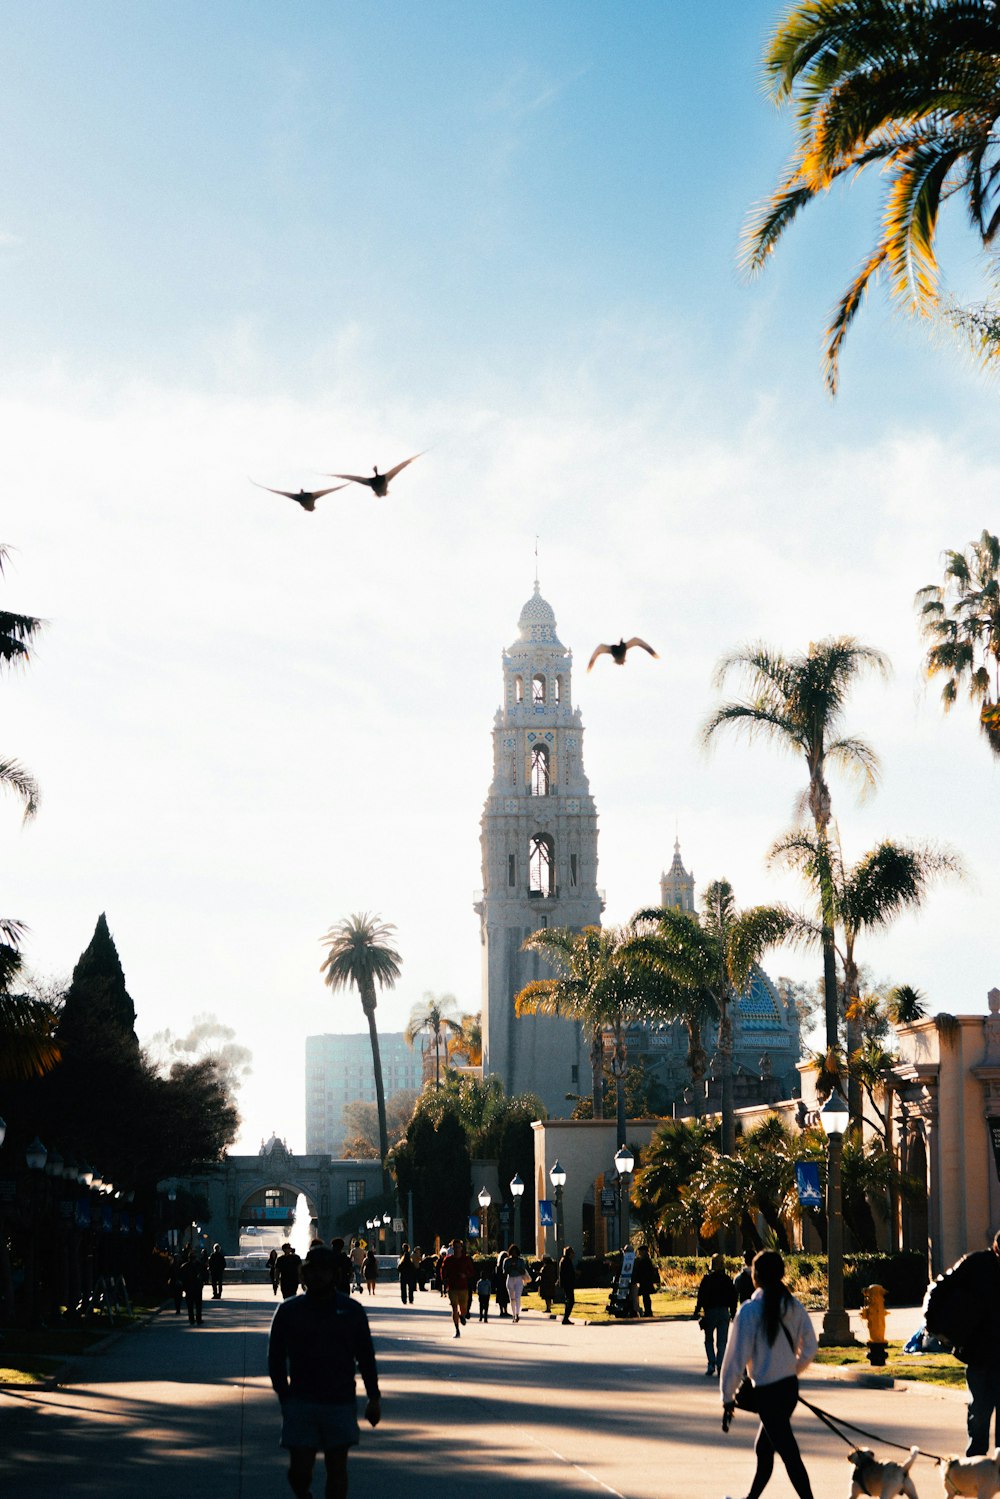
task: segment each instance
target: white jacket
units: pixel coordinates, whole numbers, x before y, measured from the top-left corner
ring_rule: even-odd
[[[759,1289],[738,1310],[730,1331],[720,1373],[720,1387],[723,1404],[731,1403],[747,1367],[755,1386],[771,1384],[800,1373],[810,1364],[817,1350],[817,1338],[808,1314],[800,1302],[789,1293],[782,1313],[782,1324],[788,1330],[789,1337],[779,1328],[773,1345],[768,1343],[763,1320],[763,1291]]]

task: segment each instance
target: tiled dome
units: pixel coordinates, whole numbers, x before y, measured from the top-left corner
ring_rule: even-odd
[[[518,620],[519,640],[523,642],[531,641],[557,645],[561,645],[556,633],[556,619],[551,605],[541,596],[539,583],[536,579],[533,596],[523,606]]]

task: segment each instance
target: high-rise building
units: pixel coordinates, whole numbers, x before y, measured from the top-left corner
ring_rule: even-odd
[[[376,1102],[376,1097],[370,1036],[366,1032],[314,1036],[306,1038],[306,1154],[341,1156],[344,1139],[344,1106],[353,1101]],[[385,1095],[387,1099],[398,1093],[419,1091],[423,1083],[424,1059],[421,1047],[409,1047],[402,1032],[388,1033],[379,1032],[379,1043]]]
[[[514,1017],[514,995],[532,980],[552,973],[536,955],[520,951],[525,938],[542,926],[577,928],[599,924],[604,902],[597,888],[597,814],[583,765],[583,724],[572,698],[572,654],[557,637],[554,610],[542,597],[536,579],[533,595],[521,610],[516,641],[502,655],[503,701],[495,716],[493,732],[494,769],[481,821],[483,890],[475,906],[481,928],[483,1071],[500,1075],[509,1095],[533,1091],[554,1117],[567,1116],[574,1106],[567,1099],[589,1081],[587,1046],[577,1023],[560,1017]]]

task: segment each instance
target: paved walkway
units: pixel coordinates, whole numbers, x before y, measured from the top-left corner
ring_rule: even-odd
[[[367,1301],[380,1365],[385,1417],[375,1432],[362,1423],[362,1445],[350,1457],[351,1494],[369,1499],[569,1499],[716,1499],[745,1493],[752,1467],[753,1417],[738,1414],[729,1437],[721,1435],[716,1382],[705,1379],[700,1337],[693,1323],[563,1327],[532,1309],[516,1327],[493,1317],[485,1327],[471,1321],[455,1341],[446,1304],[430,1291],[405,1311],[388,1285]],[[205,1326],[195,1330],[171,1311],[75,1367],[74,1376],[55,1392],[0,1393],[0,1496],[4,1499],[46,1499],[98,1495],[108,1499],[282,1499],[287,1495],[284,1455],[277,1445],[279,1413],[264,1372],[265,1337],[275,1302],[268,1287],[250,1287],[205,1305]],[[963,1450],[965,1406],[954,1392],[912,1388],[888,1391],[859,1388],[815,1374],[804,1381],[804,1397],[892,1440],[940,1453]],[[817,1499],[848,1493],[847,1449],[804,1410],[795,1420]],[[935,1465],[921,1460],[913,1472],[919,1495],[937,1494],[940,1482]],[[769,1499],[789,1499],[792,1489],[779,1468],[768,1491]],[[894,1315],[891,1334],[912,1330],[915,1312]]]

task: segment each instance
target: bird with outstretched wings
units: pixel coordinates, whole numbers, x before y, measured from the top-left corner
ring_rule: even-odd
[[[259,484],[255,481],[251,480],[255,487],[259,487],[273,494],[289,498],[297,503],[306,511],[314,511],[319,498],[347,487],[346,483],[317,491],[306,491],[301,489],[297,493],[273,488]]]
[[[418,453],[399,463],[385,473],[380,473],[377,466],[373,466],[373,476],[369,477],[350,474],[334,474],[328,475],[370,487],[376,496],[383,497],[387,495],[389,482],[407,466],[424,454]]]
[[[617,644],[602,643],[596,647],[591,657],[587,668],[588,672],[592,669],[598,657],[602,654],[610,654],[617,665],[624,665],[627,652],[634,647],[639,647],[643,649],[656,659],[659,659],[658,653],[645,641],[639,637],[632,637],[626,642],[623,637]]]

